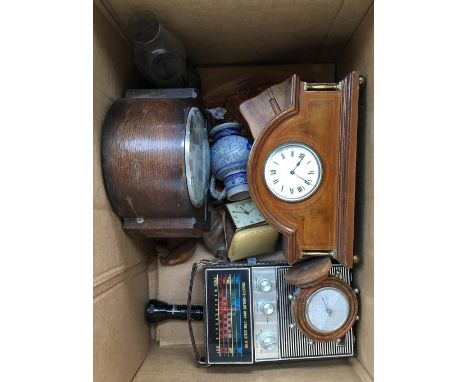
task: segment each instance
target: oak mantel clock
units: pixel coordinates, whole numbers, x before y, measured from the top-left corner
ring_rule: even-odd
[[[291,265],[306,256],[331,255],[346,267],[353,267],[353,256],[355,181],[359,86],[365,80],[356,72],[352,72],[337,84],[316,84],[303,82],[295,75],[280,83],[269,88],[257,96],[241,104],[240,109],[255,140],[248,162],[248,180],[253,201],[269,223],[284,235],[283,246],[288,261]]]
[[[122,220],[124,230],[130,233],[151,237],[200,237],[209,227],[209,216],[207,206],[207,193],[209,178],[209,146],[206,126],[207,122],[198,94],[195,89],[177,89],[131,90],[127,92],[126,97],[118,100],[111,107],[104,122],[102,141],[102,168],[108,196],[114,210]]]

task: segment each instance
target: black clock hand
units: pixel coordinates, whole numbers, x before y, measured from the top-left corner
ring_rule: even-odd
[[[241,206],[238,207],[244,211],[244,213],[248,214],[250,214],[248,213],[252,211],[247,211]]]
[[[307,184],[311,183],[310,182],[298,175],[299,174],[293,173],[293,175],[295,175],[301,179]]]
[[[232,213],[247,213],[248,214],[246,211],[232,211]]]
[[[290,170],[290,174],[295,174],[295,171],[297,168],[301,163],[303,159],[302,157],[299,162],[298,162],[295,167],[291,172]]]

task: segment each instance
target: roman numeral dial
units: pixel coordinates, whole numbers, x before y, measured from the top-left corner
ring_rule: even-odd
[[[294,142],[281,145],[272,150],[265,162],[264,169],[264,179],[267,187],[273,195],[282,200],[289,202],[298,202],[306,199],[310,197],[316,192],[320,185],[322,179],[323,167],[319,155],[310,147],[301,143]]]

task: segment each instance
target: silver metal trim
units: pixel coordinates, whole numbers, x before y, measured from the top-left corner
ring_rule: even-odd
[[[307,199],[313,195],[318,189],[321,184],[323,177],[323,166],[320,157],[316,151],[310,147],[302,143],[294,141],[290,141],[282,144],[276,147],[268,156],[265,160],[263,166],[263,178],[268,190],[277,198],[281,200],[285,201],[289,203],[296,203]],[[311,153],[316,159],[318,164],[319,176],[318,180],[315,186],[306,194],[299,198],[295,199],[289,199],[277,194],[274,190],[270,188],[266,180],[265,171],[267,162],[272,156],[285,147],[290,145],[294,145],[302,147]]]
[[[252,267],[251,277],[252,281],[251,295],[252,297],[251,302],[252,307],[258,308],[259,303],[266,301],[266,299],[274,304],[274,310],[273,314],[265,318],[270,321],[272,321],[271,324],[267,324],[258,318],[264,318],[263,313],[256,314],[256,312],[252,310],[252,315],[253,323],[252,330],[253,348],[255,353],[254,358],[255,363],[267,361],[278,361],[280,352],[279,345],[279,322],[278,293],[277,266],[273,265],[267,266],[258,266]],[[267,355],[258,353],[256,343],[258,336],[258,343],[260,347],[261,336],[260,331],[264,334],[268,332],[276,336],[276,341],[274,349],[268,351]],[[262,291],[256,280],[266,279],[270,281],[273,288],[268,291]],[[265,273],[270,274],[272,279],[268,278]]]
[[[206,200],[210,177],[210,156],[208,138],[206,127],[206,122],[200,110],[196,107],[192,107],[188,112],[185,129],[184,148],[185,175],[190,201],[194,208],[199,208],[203,206]],[[204,128],[204,138],[202,148],[201,148],[203,157],[207,160],[205,164],[207,177],[204,187],[204,196],[201,200],[197,201],[194,189],[194,187],[202,181],[201,179],[195,179],[190,168],[190,140],[192,121],[196,118],[200,118],[203,120]]]

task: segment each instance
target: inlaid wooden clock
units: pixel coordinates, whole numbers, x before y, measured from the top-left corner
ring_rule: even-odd
[[[337,84],[315,84],[303,82],[295,75],[283,82],[269,88],[259,95],[241,104],[240,111],[247,122],[255,141],[250,154],[247,171],[250,191],[256,206],[269,223],[284,235],[284,251],[289,263],[294,263],[304,257],[331,255],[346,267],[353,267],[354,210],[359,84],[364,82],[357,72],[353,72]]]

